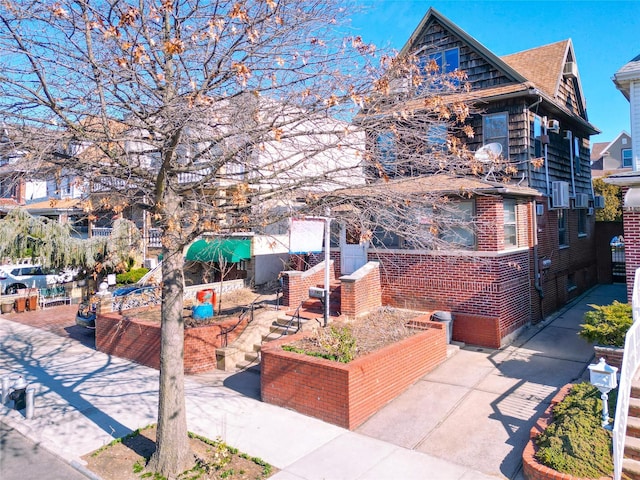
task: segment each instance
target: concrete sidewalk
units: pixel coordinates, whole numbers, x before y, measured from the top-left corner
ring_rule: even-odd
[[[500,351],[465,348],[421,380],[367,421],[356,433],[259,401],[259,375],[251,370],[238,374],[218,372],[186,377],[188,429],[209,438],[221,438],[243,452],[260,457],[281,470],[271,478],[276,480],[325,479],[409,479],[413,478],[460,479],[519,478],[521,453],[531,425],[544,409],[558,387],[582,377],[592,358],[592,348],[575,334],[589,303],[605,304],[617,299],[624,301],[625,286],[598,286],[540,326],[530,328],[514,345]],[[77,466],[81,466],[80,457],[135,429],[157,422],[158,371],[98,352],[74,340],[0,318],[0,376],[23,374],[30,383],[39,385],[34,419],[26,420],[21,412],[0,406],[0,420]]]

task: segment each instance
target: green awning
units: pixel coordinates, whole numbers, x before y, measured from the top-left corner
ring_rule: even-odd
[[[220,262],[221,258],[230,263],[235,263],[251,258],[251,239],[238,239],[228,238],[226,239],[209,239],[211,240],[201,239],[196,241],[189,247],[185,256],[185,261],[214,262]]]

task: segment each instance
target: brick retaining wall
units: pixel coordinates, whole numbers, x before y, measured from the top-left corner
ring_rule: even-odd
[[[388,402],[446,359],[447,338],[444,324],[428,321],[430,314],[413,320],[427,330],[346,364],[282,350],[281,346],[305,334],[300,334],[265,344],[262,349],[261,383],[262,401],[288,408],[352,430],[356,428]]]
[[[99,315],[96,321],[96,349],[104,353],[127,359],[152,368],[159,369],[160,361],[160,323],[136,319],[130,310],[126,316],[122,316],[116,312]],[[191,374],[209,371],[216,369],[216,349],[222,347],[222,341],[221,330],[237,324],[238,318],[230,318],[215,324],[189,328],[185,329],[184,350],[184,370],[186,374]],[[246,327],[247,323],[246,318],[234,331],[228,334],[228,344],[232,343]]]

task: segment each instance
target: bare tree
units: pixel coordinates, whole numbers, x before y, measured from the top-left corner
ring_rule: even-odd
[[[361,96],[365,75],[358,72],[368,52],[357,38],[346,42],[336,34],[346,14],[346,1],[263,0],[99,1],[63,0],[53,3],[46,1],[8,1],[0,5],[0,66],[0,93],[3,98],[0,111],[4,121],[22,133],[13,148],[26,150],[31,173],[50,165],[83,179],[93,194],[86,202],[87,211],[119,205],[148,211],[154,224],[162,230],[163,269],[162,336],[157,447],[149,468],[169,477],[191,465],[187,436],[183,378],[183,247],[203,232],[248,231],[283,219],[302,191],[327,190],[329,183],[348,184],[360,175],[346,173],[345,168],[359,169],[348,124],[331,118],[332,111],[346,119],[345,98]],[[278,217],[269,217],[271,211],[278,211]]]
[[[344,27],[352,5],[344,0],[173,0],[101,0],[13,1],[0,5],[0,116],[21,134],[11,147],[24,150],[32,174],[48,166],[76,175],[91,193],[84,204],[87,211],[130,208],[147,212],[154,225],[162,230],[162,332],[157,444],[149,468],[168,477],[186,469],[191,461],[187,439],[183,376],[183,247],[204,232],[258,231],[282,221],[296,212],[321,212],[328,206],[343,213],[344,221],[357,227],[363,240],[375,235],[402,234],[417,245],[430,245],[447,223],[448,196],[427,193],[408,177],[430,178],[437,174],[457,177],[484,172],[466,149],[461,139],[474,133],[465,124],[469,112],[463,75],[444,76],[431,64],[425,69],[414,55],[381,55]],[[459,99],[443,101],[443,94],[460,93]],[[459,224],[452,225],[453,236],[464,235]],[[470,184],[458,190],[461,195],[474,189]]]

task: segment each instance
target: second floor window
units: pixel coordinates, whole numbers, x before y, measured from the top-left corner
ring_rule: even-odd
[[[447,127],[446,123],[442,122],[431,123],[427,128],[427,146],[432,149],[445,150],[447,146]]]
[[[376,146],[378,155],[378,159],[385,174],[394,174],[396,170],[396,165],[397,157],[395,135],[390,131],[379,133],[376,139]]]
[[[630,149],[622,149],[622,167],[624,168],[628,168],[632,167],[632,150]]]
[[[574,137],[574,151],[573,149],[574,156],[574,160],[575,174],[579,174],[581,173],[580,152],[580,140],[578,137]]]
[[[509,143],[508,112],[502,112],[483,116],[483,128],[482,132],[483,136],[483,142],[485,145],[491,143],[500,143],[502,146],[502,155],[505,159],[509,157],[508,151]]]

